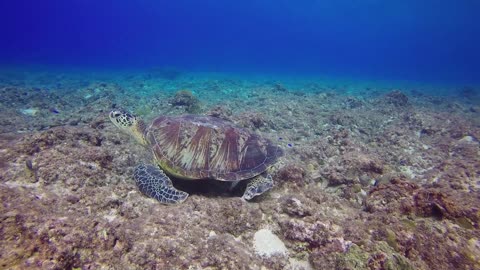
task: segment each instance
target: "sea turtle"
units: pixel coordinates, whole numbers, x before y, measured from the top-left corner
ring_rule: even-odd
[[[155,164],[140,164],[134,170],[134,179],[141,192],[166,204],[174,204],[183,202],[188,197],[188,193],[175,189],[169,176],[182,179],[191,180],[211,179],[222,181],[230,181],[234,184],[242,180],[250,180],[242,197],[248,200],[267,191],[273,187],[273,179],[266,171],[283,153],[282,148],[257,134],[236,126],[231,122],[214,117],[198,115],[168,116],[160,116],[154,119],[148,126],[138,117],[124,110],[112,110],[109,116],[114,125],[132,136],[139,142],[152,150],[155,160]]]

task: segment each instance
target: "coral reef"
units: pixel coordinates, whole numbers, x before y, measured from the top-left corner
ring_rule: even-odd
[[[339,84],[334,82],[301,82],[243,79],[201,74],[151,73],[88,76],[47,73],[25,73],[3,77],[0,86],[1,101],[0,138],[0,269],[127,269],[451,269],[480,269],[480,185],[480,115],[475,98],[467,99],[455,89],[453,97],[436,96],[418,87],[398,87],[393,92],[390,87]],[[228,185],[214,185],[175,180],[173,185],[184,185],[192,195],[180,205],[166,206],[139,193],[132,178],[133,167],[152,160],[151,154],[108,122],[108,112],[113,108],[125,108],[142,115],[148,121],[160,113],[166,115],[201,112],[232,121],[272,139],[285,150],[285,156],[270,170],[276,185],[270,192],[249,202],[240,199],[242,187],[230,190]],[[195,95],[191,92],[176,89],[195,89]],[[267,239],[276,244],[269,247]]]

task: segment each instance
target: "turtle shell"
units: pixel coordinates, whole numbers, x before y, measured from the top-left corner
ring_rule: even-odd
[[[251,178],[265,171],[270,165],[274,164],[283,153],[282,149],[269,140],[247,130],[237,127],[232,123],[215,117],[191,115],[183,116],[162,116],[155,119],[147,129],[145,137],[151,146],[157,162],[168,174],[185,179],[212,179],[224,181],[237,181]]]

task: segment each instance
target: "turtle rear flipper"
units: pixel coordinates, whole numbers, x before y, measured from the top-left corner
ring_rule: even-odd
[[[273,187],[273,181],[272,176],[268,174],[266,177],[259,175],[252,179],[247,185],[246,189],[242,198],[246,200],[250,200],[256,196],[260,195],[269,190]]]
[[[176,204],[185,201],[188,196],[188,193],[178,190],[172,185],[172,181],[170,179],[158,166],[142,164],[136,167],[134,171],[134,177],[135,181],[141,192],[148,196],[153,198],[165,204]]]

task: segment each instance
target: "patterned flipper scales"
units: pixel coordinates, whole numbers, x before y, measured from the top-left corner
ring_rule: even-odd
[[[172,182],[168,176],[157,166],[147,164],[143,164],[136,167],[134,171],[134,178],[137,185],[141,192],[148,196],[153,198],[164,204],[176,204],[185,201],[188,196],[188,193],[178,190],[174,186],[173,188]]]

